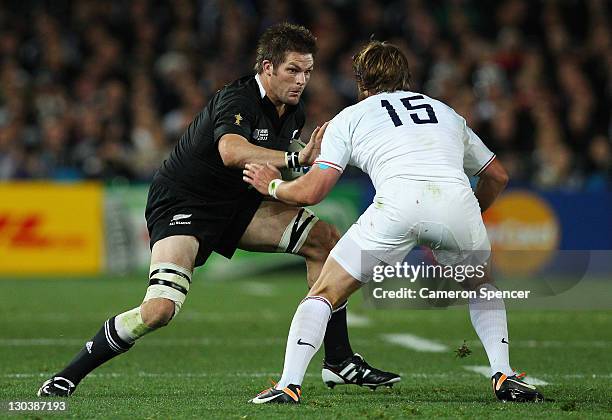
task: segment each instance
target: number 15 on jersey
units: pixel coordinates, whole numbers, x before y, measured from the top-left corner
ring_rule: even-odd
[[[416,95],[414,96],[407,97],[399,99],[407,110],[412,111],[422,109],[426,110],[427,118],[421,118],[417,112],[411,112],[409,115],[415,124],[437,124],[438,120],[434,112],[433,107],[429,104],[414,104],[410,102],[425,98],[421,95]],[[394,107],[386,100],[381,100],[381,106],[386,108],[391,119],[396,127],[403,125],[403,123]]]

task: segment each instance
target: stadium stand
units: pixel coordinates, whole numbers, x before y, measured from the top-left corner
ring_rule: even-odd
[[[274,1],[116,1],[4,1],[0,8],[0,180],[23,179],[87,179],[147,181],[187,125],[212,94],[225,83],[252,70],[252,41],[270,24],[286,20],[305,24],[317,34],[320,49],[311,83],[306,92],[308,131],[356,100],[349,57],[371,36],[399,44],[410,56],[415,89],[442,100],[456,109],[504,162],[514,182],[543,189],[602,191],[612,188],[611,102],[612,84],[612,38],[610,32],[610,4],[604,0],[554,2],[550,1],[505,0],[500,2],[459,0],[441,2],[352,0],[280,2]]]

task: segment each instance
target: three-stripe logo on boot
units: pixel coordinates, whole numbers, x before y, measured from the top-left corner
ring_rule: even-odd
[[[353,380],[354,377],[360,373],[358,368],[355,364],[351,362],[340,372],[340,376],[344,378],[345,380],[349,381]],[[366,369],[363,373],[361,377],[361,378],[365,378],[370,372],[371,371],[370,369]]]

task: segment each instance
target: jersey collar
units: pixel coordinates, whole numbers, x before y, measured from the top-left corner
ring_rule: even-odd
[[[261,80],[259,74],[255,74],[255,79],[259,88],[260,96],[261,100],[262,99],[266,96],[266,92],[261,82]]]
[[[287,119],[289,115],[293,113],[297,110],[298,106],[291,105],[285,104],[285,111],[282,117],[279,118],[276,108],[267,95],[266,97],[266,92],[261,82],[260,76],[257,72],[254,77],[259,89],[260,97],[263,107],[264,111],[273,123],[276,131],[278,132],[282,126],[283,122]]]

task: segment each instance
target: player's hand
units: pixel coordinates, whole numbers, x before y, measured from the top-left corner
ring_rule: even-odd
[[[243,180],[253,186],[259,192],[264,195],[268,195],[268,187],[270,182],[275,179],[282,179],[280,171],[269,163],[266,164],[266,166],[253,163],[245,164],[245,168],[243,171]]]
[[[311,166],[314,162],[316,158],[320,155],[321,149],[321,144],[323,137],[325,131],[329,123],[329,120],[320,127],[318,126],[314,129],[309,141],[305,147],[305,148],[300,151],[299,156],[299,162],[301,166]]]

